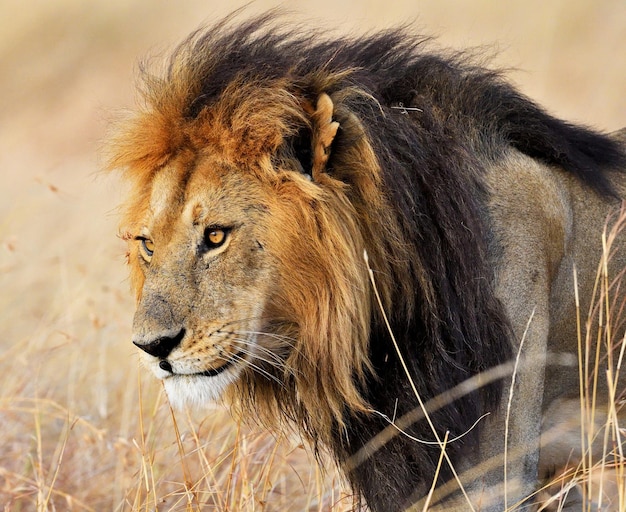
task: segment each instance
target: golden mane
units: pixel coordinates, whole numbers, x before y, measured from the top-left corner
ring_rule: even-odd
[[[199,156],[208,150],[219,154],[221,159],[252,175],[267,187],[275,188],[277,195],[289,195],[289,210],[279,201],[269,206],[283,230],[270,245],[278,249],[284,286],[273,300],[272,313],[283,319],[274,335],[294,341],[293,349],[284,363],[284,384],[279,390],[248,374],[232,392],[231,403],[236,404],[244,397],[251,397],[242,405],[244,409],[253,406],[266,423],[276,426],[283,421],[283,414],[296,418],[315,441],[331,442],[334,429],[343,425],[346,408],[353,411],[366,411],[369,407],[359,388],[372,376],[368,352],[368,342],[372,312],[376,315],[364,255],[366,250],[377,271],[377,283],[388,307],[397,276],[408,273],[409,256],[398,224],[380,193],[380,171],[378,162],[358,120],[348,112],[340,128],[353,139],[351,172],[358,177],[349,193],[362,197],[359,205],[347,196],[345,183],[324,173],[324,146],[318,139],[326,121],[307,98],[289,93],[296,86],[283,79],[267,84],[235,82],[222,92],[218,102],[191,118],[184,116],[190,78],[176,73],[174,80],[166,83],[150,78],[144,93],[147,107],[118,127],[109,167],[124,170],[124,176],[132,182],[134,192],[127,204],[121,230],[133,234],[145,216],[154,178],[174,161],[178,171],[168,185],[172,189],[183,189]],[[318,152],[313,184],[304,178],[287,181],[284,164],[275,154],[302,129],[311,129]],[[309,241],[307,262],[303,261],[280,249],[285,227],[297,226],[299,236]],[[131,265],[131,281],[139,300],[144,275],[138,265]],[[347,74],[320,73],[316,81],[328,87]],[[333,116],[333,103],[328,99],[328,120]],[[349,95],[359,96],[364,93],[354,88]],[[390,260],[387,256],[390,249],[396,257]],[[378,236],[380,230],[385,230],[385,238]]]

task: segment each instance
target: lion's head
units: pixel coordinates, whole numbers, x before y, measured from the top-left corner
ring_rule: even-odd
[[[271,421],[275,418],[275,406],[299,420],[315,438],[328,436],[333,425],[342,424],[346,410],[362,411],[367,405],[360,390],[371,371],[368,351],[373,302],[364,252],[381,272],[380,290],[387,303],[391,293],[388,277],[399,273],[383,254],[392,248],[397,267],[408,261],[399,225],[378,192],[381,171],[359,122],[346,107],[336,108],[324,90],[345,79],[345,73],[324,72],[312,77],[305,91],[300,83],[261,69],[257,77],[228,70],[218,48],[203,53],[201,46],[219,42],[207,38],[191,41],[174,56],[167,79],[147,78],[147,108],[127,123],[116,140],[112,166],[124,169],[134,188],[120,229],[129,243],[128,255],[137,303],[133,326],[133,342],[143,350],[143,362],[164,384],[171,402],[199,404],[227,395],[252,399],[258,411]],[[326,169],[338,127],[350,147],[341,153],[349,165],[334,157],[332,173]],[[365,92],[356,89],[336,95],[341,103],[361,97]],[[202,76],[214,66],[226,75]]]

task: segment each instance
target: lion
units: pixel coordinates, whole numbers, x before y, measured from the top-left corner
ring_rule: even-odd
[[[431,486],[437,486],[429,505],[457,509],[499,510],[521,505],[537,486],[542,412],[556,399],[575,395],[579,390],[577,365],[554,365],[550,353],[577,354],[577,329],[573,266],[583,312],[588,310],[602,249],[601,236],[607,217],[618,210],[626,191],[624,146],[615,138],[557,119],[508,84],[500,72],[477,66],[469,56],[432,51],[406,28],[351,38],[326,39],[316,32],[283,29],[273,13],[245,21],[224,20],[194,33],[175,50],[162,74],[144,71],[142,91],[146,104],[117,131],[110,163],[132,185],[120,227],[129,244],[128,261],[136,302],[132,341],[141,351],[144,365],[162,380],[171,404],[196,406],[222,399],[236,412],[278,429],[292,424],[315,449],[329,449],[359,496],[371,510],[387,512],[422,506]],[[611,268],[624,269],[623,236],[614,242]],[[515,377],[510,409],[508,395]]]

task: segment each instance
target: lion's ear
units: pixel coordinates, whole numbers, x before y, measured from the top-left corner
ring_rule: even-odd
[[[339,123],[333,120],[333,103],[328,94],[324,93],[319,96],[315,109],[308,105],[304,108],[310,118],[310,129],[302,130],[293,141],[293,150],[302,167],[304,173],[308,175],[313,181],[318,181],[320,176],[324,171],[330,156],[331,146],[339,127]]]
[[[333,120],[333,111],[334,107],[331,98],[323,92],[318,99],[316,109],[312,116],[313,137],[312,138],[312,174],[313,180],[316,180],[325,169],[330,156],[331,146],[339,127],[339,123]]]

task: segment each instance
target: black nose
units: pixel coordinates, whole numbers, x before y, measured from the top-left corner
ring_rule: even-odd
[[[169,355],[173,349],[177,347],[182,340],[185,334],[185,330],[183,327],[178,334],[172,337],[166,336],[157,338],[153,341],[146,343],[142,343],[135,341],[132,342],[138,347],[147,353],[155,357],[163,359]]]

